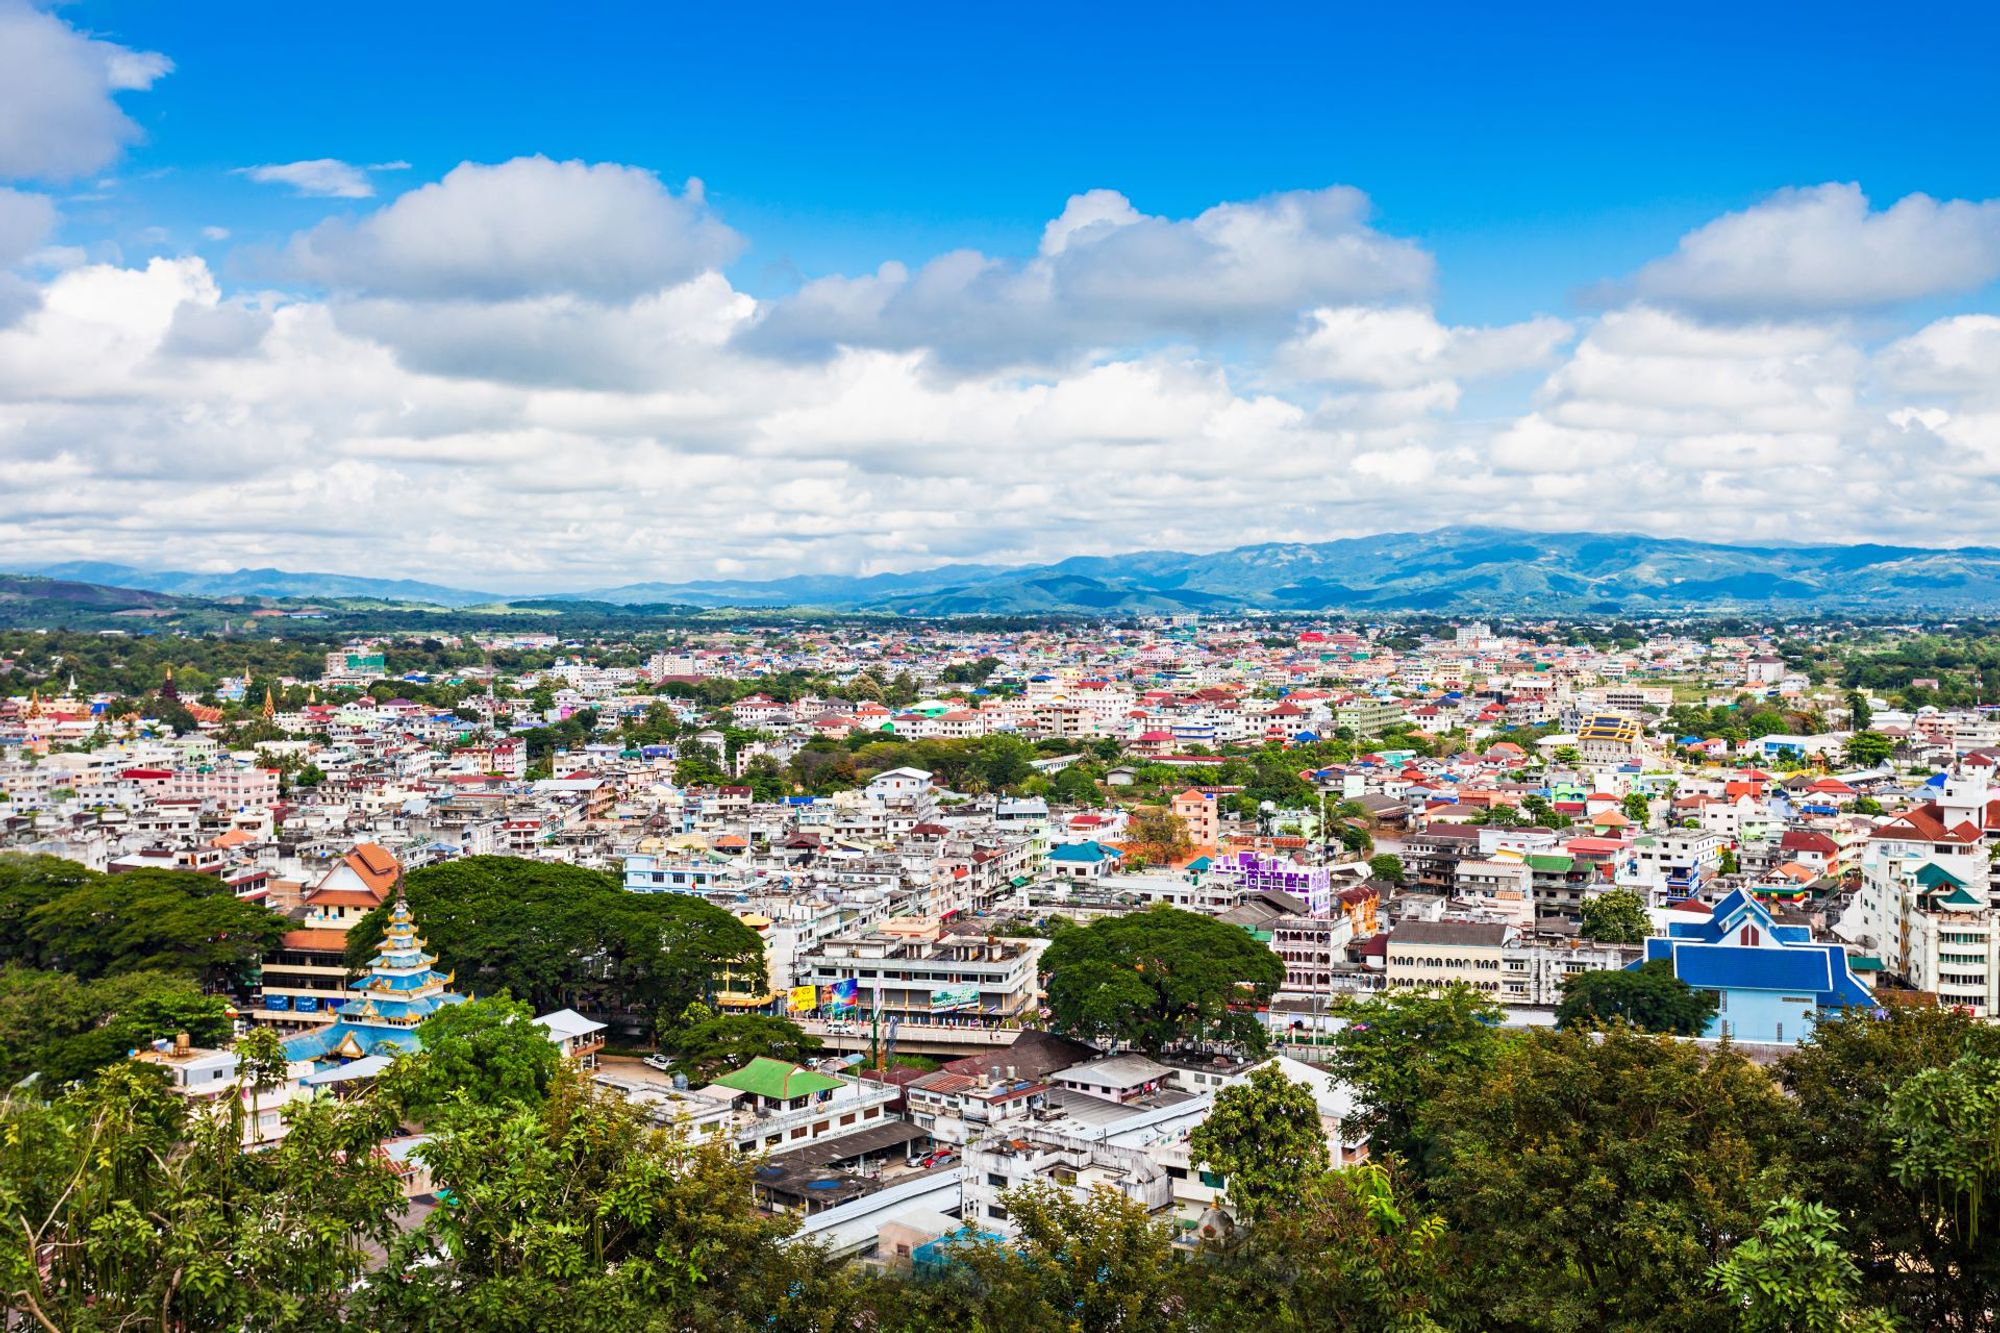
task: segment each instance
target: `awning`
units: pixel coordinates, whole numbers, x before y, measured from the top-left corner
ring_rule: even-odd
[[[866,1156],[879,1154],[931,1137],[930,1132],[909,1121],[888,1121],[853,1133],[823,1140],[790,1152],[772,1155],[771,1163],[789,1168],[819,1169]]]

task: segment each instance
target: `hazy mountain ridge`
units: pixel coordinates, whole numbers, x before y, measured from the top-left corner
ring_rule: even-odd
[[[1288,611],[1635,613],[1650,611],[1754,609],[1947,611],[2000,608],[2000,548],[1936,549],[1880,545],[1747,545],[1605,533],[1541,533],[1501,528],[1460,527],[1306,543],[1266,543],[1206,554],[1159,551],[1072,558],[1041,566],[957,565],[864,577],[808,575],[779,579],[642,582],[585,592],[513,598],[517,602],[767,608],[793,606],[937,616],[969,614],[1151,614],[1258,609]],[[200,597],[365,597],[463,608],[510,599],[421,581],[259,569],[209,575],[140,570],[95,562],[73,562],[32,571],[60,579]]]

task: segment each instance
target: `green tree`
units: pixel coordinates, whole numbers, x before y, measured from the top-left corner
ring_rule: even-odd
[[[1178,863],[1192,853],[1193,846],[1185,821],[1166,807],[1145,807],[1134,813],[1130,820],[1126,839],[1127,847],[1149,864],[1170,865]]]
[[[1864,730],[1857,732],[1848,739],[1844,747],[1844,758],[1851,767],[1863,769],[1876,767],[1888,761],[1895,748],[1895,741],[1882,733]]]
[[[0,1308],[46,1330],[109,1330],[121,1328],[319,1330],[343,1327],[345,1295],[362,1277],[371,1254],[390,1241],[403,1200],[399,1183],[376,1149],[392,1123],[373,1101],[307,1103],[289,1112],[285,1137],[265,1152],[241,1151],[244,1102],[231,1096],[202,1111],[171,1090],[160,1070],[127,1061],[50,1103],[14,1093],[0,1102]]]
[[[1795,1193],[1835,1209],[1849,1249],[1859,1262],[1868,1305],[1891,1308],[1911,1327],[1968,1333],[1989,1328],[1992,1309],[2000,1308],[2000,1250],[1987,1237],[1974,1244],[1963,1225],[1968,1202],[1941,1181],[1910,1173],[1903,1139],[1929,1116],[1930,1092],[1919,1102],[1904,1102],[1902,1123],[1891,1115],[1897,1096],[1915,1077],[1949,1068],[1966,1055],[2000,1057],[2000,1030],[1955,1009],[1891,1003],[1879,1011],[1849,1008],[1823,1014],[1806,1040],[1775,1067],[1795,1109],[1785,1123]],[[1987,1216],[2000,1216],[2000,1189],[1994,1189],[1979,1206]]]
[[[658,1039],[662,1051],[673,1056],[673,1071],[685,1075],[695,1087],[704,1085],[762,1055],[798,1064],[817,1057],[825,1049],[821,1040],[787,1019],[767,1014],[715,1014],[702,1005],[693,1005],[670,1021],[665,1015],[659,1020]]]
[[[1556,1014],[1558,1028],[1600,1028],[1620,1021],[1647,1032],[1693,1037],[1702,1035],[1717,1009],[1718,999],[1713,992],[1695,989],[1679,979],[1666,959],[1654,959],[1634,968],[1581,972],[1567,978]]]
[[[1602,893],[1586,895],[1582,902],[1579,935],[1583,938],[1609,944],[1638,944],[1653,933],[1652,923],[1643,898],[1631,890],[1613,889]]]
[[[227,1040],[232,1028],[226,998],[203,993],[193,980],[167,973],[144,971],[87,981],[62,973],[10,967],[0,971],[0,1085],[37,1072],[51,1087],[87,1077],[106,1066],[124,1061],[130,1051],[186,1031],[197,1046],[216,1046]]]
[[[10,939],[14,960],[32,966],[69,972],[85,980],[139,970],[178,972],[213,986],[241,984],[289,926],[285,919],[261,906],[238,899],[215,877],[182,871],[142,870],[118,875],[70,874],[37,864],[37,858],[0,857],[0,922],[12,917],[21,931]]]
[[[455,973],[460,988],[485,995],[505,990],[540,1012],[566,1007],[603,1015],[637,1014],[650,1023],[659,1012],[679,1013],[688,1003],[711,996],[725,973],[762,970],[762,941],[758,934],[726,911],[690,894],[632,894],[609,872],[519,858],[470,857],[412,871],[403,885],[412,911],[441,963]],[[357,969],[368,964],[390,911],[386,904],[358,921],[349,933],[348,963]]]
[[[642,1108],[564,1071],[541,1106],[469,1106],[420,1151],[439,1190],[452,1201],[391,1246],[391,1265],[403,1280],[370,1284],[360,1301],[360,1325],[423,1333],[538,1329],[556,1333],[609,1329],[802,1328],[819,1301],[817,1282],[825,1261],[809,1244],[790,1251],[778,1244],[793,1224],[757,1210],[749,1190],[753,1165],[718,1136],[693,1136],[683,1124],[655,1127]]]
[[[1101,919],[1057,934],[1040,959],[1046,999],[1055,1027],[1073,1036],[1127,1041],[1154,1056],[1171,1046],[1189,1043],[1226,1043],[1255,1053],[1264,1050],[1266,1033],[1255,1010],[1268,1001],[1284,978],[1283,965],[1275,953],[1241,929],[1207,916],[1158,906],[1152,910]]]
[[[1369,857],[1370,877],[1399,885],[1405,883],[1405,869],[1401,858],[1397,855],[1385,853]]]
[[[1227,1177],[1227,1198],[1246,1218],[1260,1220],[1297,1206],[1313,1180],[1331,1168],[1326,1139],[1314,1093],[1307,1085],[1291,1081],[1274,1061],[1254,1069],[1248,1080],[1217,1092],[1211,1114],[1193,1131],[1188,1144],[1192,1159]]]
[[[1469,1289],[1468,1324],[1481,1328],[1709,1330],[1725,1322],[1725,1302],[1705,1276],[1736,1240],[1754,1231],[1777,1192],[1787,1102],[1767,1073],[1733,1050],[1709,1051],[1687,1042],[1615,1027],[1603,1033],[1530,1029],[1503,1042],[1492,1065],[1448,1082],[1422,1111],[1436,1149],[1428,1189],[1451,1229],[1454,1258]]]
[[[1643,827],[1650,819],[1650,803],[1645,794],[1635,791],[1625,795],[1621,802],[1622,813],[1636,824]]]
[[[1856,733],[1869,731],[1873,720],[1872,710],[1868,703],[1865,693],[1859,690],[1851,690],[1846,694],[1844,702],[1849,714],[1849,729]]]
[[[1327,1067],[1355,1092],[1362,1124],[1370,1133],[1371,1153],[1378,1158],[1399,1157],[1421,1171],[1425,1139],[1420,1122],[1424,1107],[1440,1088],[1487,1066],[1495,1058],[1501,1012],[1497,1004],[1469,987],[1455,986],[1436,992],[1400,990],[1363,1000],[1344,1001],[1338,1011],[1345,1025],[1336,1035]]]
[[[1181,1261],[1174,1255],[1167,1225],[1113,1187],[1099,1186],[1081,1194],[1033,1183],[1008,1191],[1001,1197],[1017,1236],[1010,1241],[979,1240],[956,1247],[957,1257],[974,1273],[981,1292],[982,1328],[1062,1333],[1072,1330],[1157,1329],[1170,1327],[1180,1302]]]
[[[398,1057],[382,1081],[389,1095],[408,1114],[427,1123],[456,1114],[466,1106],[537,1106],[546,1098],[560,1065],[561,1055],[546,1031],[534,1022],[534,1008],[512,1000],[505,993],[439,1009],[418,1025],[419,1052]]]
[[[1838,1241],[1841,1229],[1832,1208],[1787,1197],[1772,1204],[1757,1232],[1711,1269],[1711,1277],[1738,1311],[1736,1327],[1746,1333],[1892,1333],[1897,1324],[1885,1314],[1861,1305],[1859,1269]]]
[[[1463,1306],[1463,1298],[1450,1290],[1444,1221],[1399,1187],[1389,1171],[1372,1162],[1310,1178],[1295,1203],[1262,1219],[1252,1228],[1204,1238],[1199,1261],[1185,1268],[1191,1326],[1196,1329],[1265,1329],[1280,1333],[1306,1333],[1310,1330],[1367,1330],[1371,1333],[1442,1333],[1444,1314]]]

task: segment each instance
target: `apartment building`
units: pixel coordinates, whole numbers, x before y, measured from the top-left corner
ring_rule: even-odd
[[[1389,934],[1386,951],[1386,981],[1391,988],[1441,988],[1459,983],[1498,997],[1503,990],[1505,947],[1513,932],[1506,925],[1456,921],[1404,921]]]

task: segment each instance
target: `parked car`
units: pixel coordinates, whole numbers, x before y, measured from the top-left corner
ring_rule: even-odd
[[[670,1070],[672,1065],[671,1059],[662,1053],[653,1053],[644,1057],[643,1063],[647,1066],[665,1073]]]
[[[947,1165],[957,1160],[959,1156],[957,1150],[947,1149],[940,1149],[929,1154],[920,1160],[920,1166],[924,1169]]]

